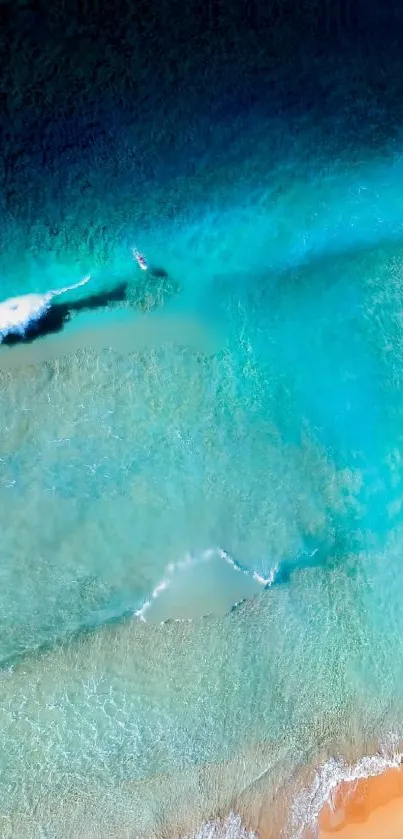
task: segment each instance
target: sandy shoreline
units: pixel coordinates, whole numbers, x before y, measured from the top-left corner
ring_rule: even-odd
[[[361,761],[349,768],[349,779],[340,781],[334,788],[328,801],[319,808],[319,814],[315,824],[311,821],[310,825],[303,828],[302,824],[293,823],[291,810],[296,799],[292,796],[305,784],[301,776],[289,785],[281,786],[277,790],[249,789],[246,798],[241,795],[236,802],[232,814],[207,822],[196,832],[189,835],[188,839],[245,839],[313,839],[403,839],[403,766],[388,766],[379,774],[366,777],[362,774],[363,765]],[[354,779],[354,772],[362,776]]]
[[[324,806],[319,818],[319,839],[330,839],[335,836],[339,839],[386,839],[403,839],[403,767],[389,769],[378,776],[341,783],[333,797],[333,807],[328,804]]]
[[[332,795],[332,803],[327,803],[322,807],[316,827],[309,828],[302,834],[296,834],[303,839],[383,839],[403,839],[403,766],[388,769],[379,775],[352,781],[342,781]],[[272,801],[272,807],[262,806],[260,824],[251,829],[252,825],[238,815],[233,814],[223,819],[207,823],[189,839],[254,839],[294,839],[292,832],[289,832],[288,818],[284,812],[284,823],[279,817],[282,807],[279,801]]]
[[[237,755],[230,763],[202,765],[175,777],[160,775],[99,791],[99,796],[88,795],[87,789],[66,791],[62,799],[44,796],[40,808],[40,820],[51,827],[55,836],[64,836],[63,826],[68,821],[70,839],[122,839],[123,835],[132,835],[134,813],[136,822],[135,837],[146,839],[403,839],[403,767],[398,765],[399,757],[375,755],[348,764],[330,758],[313,767],[306,764],[294,773],[282,773],[274,749],[262,744],[249,752]],[[27,812],[14,811],[8,815],[0,812],[0,833],[2,837],[32,839],[35,823]],[[164,822],[155,821],[155,813],[164,813]],[[322,803],[327,798],[332,803]]]

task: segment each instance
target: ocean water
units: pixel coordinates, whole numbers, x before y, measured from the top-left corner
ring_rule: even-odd
[[[33,179],[21,216],[3,216],[0,268],[2,297],[64,285],[92,272],[92,291],[110,302],[91,311],[77,309],[64,330],[30,343],[0,347],[0,835],[6,839],[184,836],[219,817],[229,818],[225,836],[245,835],[233,812],[239,812],[251,830],[258,827],[253,803],[263,787],[273,793],[303,769],[341,755],[352,760],[386,742],[397,748],[403,716],[401,577],[403,534],[402,480],[403,140],[398,121],[386,131],[383,107],[362,95],[335,116],[257,109],[218,121],[196,165],[175,174],[174,163],[155,181],[139,175],[127,152],[138,140],[134,124],[108,140],[113,161],[127,161],[104,186],[97,154]],[[308,792],[305,807],[289,808],[288,836],[297,836],[312,814]],[[166,274],[154,278],[137,271],[130,252],[135,244]],[[365,143],[358,129],[360,107],[372,128]],[[92,187],[83,192],[73,184],[85,175]],[[126,295],[114,300],[113,290],[126,283]]]

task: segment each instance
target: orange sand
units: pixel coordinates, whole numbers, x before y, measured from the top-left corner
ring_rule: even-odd
[[[403,767],[387,770],[381,775],[357,781],[341,783],[333,796],[333,808],[326,804],[321,811],[319,819],[319,839],[403,839]]]

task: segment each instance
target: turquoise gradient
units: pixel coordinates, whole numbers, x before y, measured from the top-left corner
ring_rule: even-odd
[[[79,313],[62,333],[25,346],[0,348],[0,835],[27,838],[72,836],[158,835],[163,826],[185,827],[184,799],[189,820],[209,818],[264,772],[276,780],[354,732],[363,741],[401,730],[403,661],[401,603],[402,502],[403,260],[401,191],[403,151],[397,143],[349,160],[348,149],[335,158],[336,140],[302,118],[291,146],[291,127],[277,120],[257,121],[235,141],[226,163],[206,154],[198,177],[166,181],[137,193],[128,176],[117,195],[100,202],[102,183],[80,205],[66,188],[57,204],[43,191],[35,224],[8,222],[0,260],[3,297],[73,283],[90,270],[95,292],[128,281],[128,300],[97,314]],[[198,619],[157,624],[135,614],[189,553],[196,561],[192,572],[184,571],[154,613],[164,618],[191,617],[183,606],[187,597]],[[168,280],[145,284],[129,253],[134,243],[168,273]],[[215,558],[203,578],[203,557],[209,549],[225,549],[236,568]],[[216,783],[218,763],[236,767]],[[62,233],[50,236],[48,222],[52,214]],[[212,766],[204,787],[197,773]],[[151,295],[152,309],[144,314],[144,295]]]

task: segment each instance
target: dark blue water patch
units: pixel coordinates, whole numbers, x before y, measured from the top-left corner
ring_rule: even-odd
[[[400,99],[390,96],[386,106],[383,94],[377,102],[373,89],[374,61],[353,54],[350,46],[340,60],[321,57],[322,65],[307,66],[298,76],[289,69],[284,81],[280,70],[278,76],[268,77],[264,65],[260,74],[246,64],[244,74],[236,73],[236,60],[233,56],[215,84],[214,73],[210,81],[215,93],[208,99],[199,92],[195,98],[185,86],[178,108],[178,95],[170,100],[140,93],[132,96],[113,96],[109,89],[95,91],[86,106],[71,113],[56,109],[43,125],[36,108],[26,105],[25,122],[36,126],[27,137],[14,135],[12,126],[3,134],[6,172],[6,204],[23,219],[28,205],[23,193],[28,187],[32,197],[36,181],[54,181],[56,193],[64,189],[79,201],[83,196],[114,203],[114,192],[121,190],[125,181],[131,181],[134,191],[147,185],[149,189],[199,172],[202,177],[206,156],[217,165],[232,155],[235,163],[239,137],[249,138],[252,144],[257,130],[275,118],[282,120],[285,140],[282,156],[292,152],[301,116],[307,114],[307,101],[312,100],[312,123],[322,149],[330,143],[330,134],[335,136],[330,158],[346,153],[353,158],[358,148],[376,148],[377,152],[396,137],[397,126],[401,124]],[[55,193],[55,212],[60,197]],[[323,131],[327,136],[327,143],[323,142]],[[91,96],[87,89],[82,96]]]

